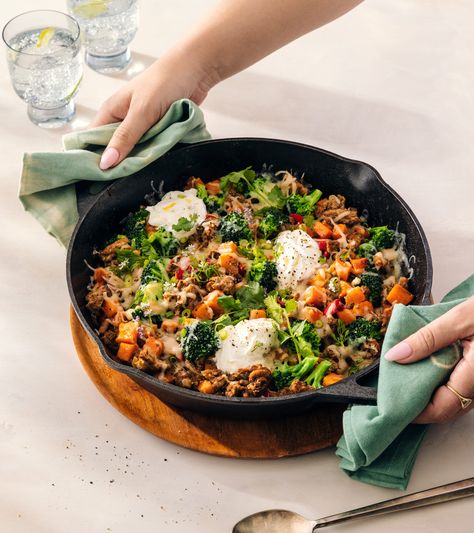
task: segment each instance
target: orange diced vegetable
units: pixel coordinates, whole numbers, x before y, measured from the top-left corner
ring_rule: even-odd
[[[321,319],[324,315],[324,313],[320,310],[314,307],[305,307],[303,310],[303,315],[305,320],[309,322],[314,323]]]
[[[104,299],[104,301],[102,305],[102,308],[107,318],[111,318],[115,316],[117,314],[118,308],[117,304],[112,300],[110,299]]]
[[[239,263],[237,259],[234,254],[228,253],[224,253],[219,256],[218,260],[218,264],[226,270],[229,274],[234,275],[238,274],[239,270]]]
[[[142,349],[151,355],[156,357],[160,357],[164,349],[164,345],[162,340],[153,336],[149,336],[146,341]]]
[[[301,230],[307,233],[312,237],[314,237],[315,234],[313,229],[309,227],[306,224],[302,223],[304,224],[300,224],[296,227]]]
[[[368,262],[368,258],[355,258],[350,260],[352,265],[352,270],[355,275],[359,275],[362,274],[367,266]]]
[[[117,358],[125,362],[130,362],[133,357],[134,354],[137,349],[137,345],[135,344],[131,344],[122,342],[119,344],[119,348],[117,354]]]
[[[323,289],[313,285],[308,287],[303,294],[303,299],[306,305],[323,305],[326,303],[327,297],[326,293]]]
[[[193,310],[192,315],[196,318],[203,320],[207,320],[213,318],[214,313],[213,312],[212,308],[204,302],[200,304]]]
[[[341,280],[340,282],[340,286],[339,297],[345,297],[348,292],[352,287],[348,282]]]
[[[211,382],[207,380],[204,380],[200,382],[198,386],[198,390],[202,393],[207,394],[213,394],[216,392],[216,388]]]
[[[250,312],[250,314],[249,318],[252,319],[266,318],[267,317],[266,312],[264,309],[252,309]]]
[[[348,233],[348,228],[346,224],[335,224],[333,229],[332,231],[332,235],[333,239],[340,239],[343,233],[344,235]]]
[[[335,373],[329,373],[324,377],[322,382],[323,386],[328,386],[338,382],[344,378],[340,375]]]
[[[208,293],[204,299],[204,301],[214,312],[215,313],[223,313],[224,309],[220,306],[217,299],[225,294],[221,291],[219,290],[215,290],[209,293]]]
[[[218,180],[214,180],[205,184],[206,189],[210,195],[218,195],[220,192],[220,181]]]
[[[221,243],[218,248],[218,252],[221,254],[237,253],[237,245],[235,242],[231,241]]]
[[[119,329],[118,334],[116,338],[116,343],[121,343],[136,344],[138,333],[138,327],[139,327],[137,322],[123,322],[119,324]]]
[[[351,304],[357,304],[363,302],[366,298],[364,291],[361,287],[357,286],[350,289],[347,293],[345,298],[346,304],[350,305]]]
[[[343,310],[337,312],[337,317],[343,321],[345,325],[348,325],[356,319],[356,317],[352,310],[347,309],[343,309]]]
[[[393,308],[391,305],[385,305],[383,309],[383,314],[384,318],[388,319],[390,318],[392,314]]]
[[[414,295],[398,283],[393,287],[388,294],[386,298],[391,304],[400,303],[406,305],[412,301],[414,297]]]
[[[328,239],[332,237],[332,228],[330,227],[326,224],[319,221],[316,221],[314,224],[313,229],[317,236],[323,239]]]
[[[334,265],[335,271],[337,276],[342,280],[347,281],[349,277],[351,270],[351,266],[349,263],[345,262],[338,258],[335,262]]]
[[[104,281],[104,279],[107,273],[107,271],[105,268],[101,267],[94,269],[94,273],[93,277],[95,282],[99,283],[103,283]]]
[[[361,316],[363,317],[369,314],[373,313],[373,306],[371,302],[366,300],[354,305],[352,312],[357,316]]]

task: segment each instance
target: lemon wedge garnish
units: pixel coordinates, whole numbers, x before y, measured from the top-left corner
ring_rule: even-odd
[[[109,0],[89,0],[77,6],[73,10],[74,14],[79,17],[86,18],[93,18],[101,15],[107,12],[108,8]]]
[[[49,27],[42,30],[39,35],[36,45],[37,49],[47,45],[49,43],[55,32],[55,28]]]

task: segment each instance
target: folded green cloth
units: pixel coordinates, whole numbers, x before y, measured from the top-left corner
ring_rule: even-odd
[[[435,389],[446,380],[461,356],[461,348],[456,344],[441,350],[432,356],[412,364],[404,365],[388,361],[383,357],[388,350],[435,319],[474,294],[474,274],[445,296],[440,304],[425,306],[410,306],[396,305],[383,343],[377,388],[377,406],[354,405],[344,413],[343,422],[344,433],[337,445],[336,454],[341,458],[340,467],[351,477],[360,481],[389,488],[406,489],[419,448],[428,426],[409,424],[428,404]]]
[[[173,103],[163,118],[148,131],[143,136],[127,158],[115,167],[105,171],[99,169],[101,154],[111,138],[119,123],[107,125],[80,132],[71,133],[63,137],[64,152],[50,153],[33,153],[24,155],[19,197],[25,208],[39,221],[41,225],[63,245],[67,245],[78,219],[75,183],[88,180],[93,185],[99,182],[103,183],[130,175],[143,168],[163,155],[177,143],[193,143],[211,138],[206,128],[203,115],[198,106],[189,100],[183,99]]]

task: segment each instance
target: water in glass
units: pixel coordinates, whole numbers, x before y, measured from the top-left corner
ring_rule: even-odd
[[[86,62],[93,69],[100,72],[116,72],[124,69],[130,61],[130,51],[128,46],[136,34],[138,27],[138,7],[137,0],[68,0],[68,8],[70,13],[78,22],[81,28],[82,38],[86,51]]]

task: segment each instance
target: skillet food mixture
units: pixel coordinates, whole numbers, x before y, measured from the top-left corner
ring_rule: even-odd
[[[141,208],[127,217],[120,231],[98,254],[101,265],[94,269],[87,297],[87,305],[103,342],[114,358],[170,384],[210,394],[249,397],[286,395],[328,386],[369,365],[378,358],[382,339],[395,303],[407,304],[414,298],[407,288],[408,280],[402,273],[409,270],[404,248],[404,235],[386,227],[370,227],[355,208],[346,206],[344,196],[334,194],[324,199],[320,190],[311,189],[287,171],[255,173],[250,167],[207,183],[196,177],[189,178],[183,191],[167,192],[156,205]]]

